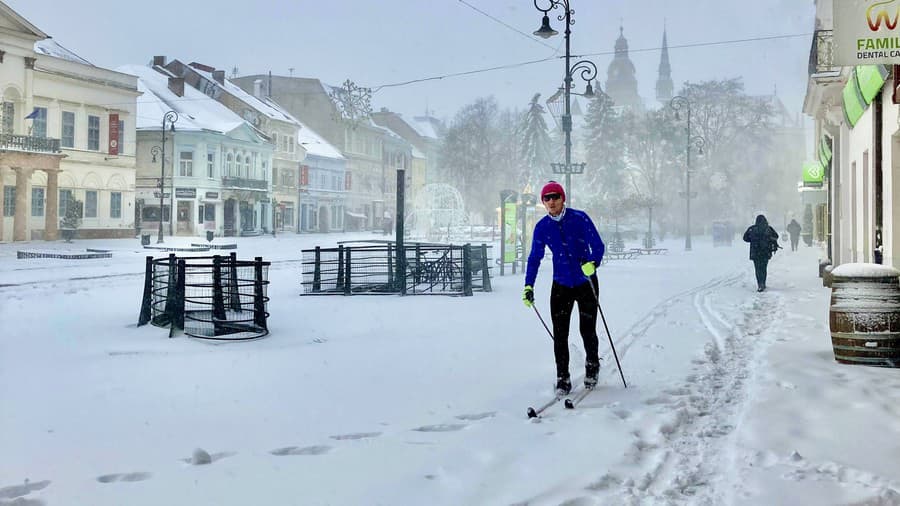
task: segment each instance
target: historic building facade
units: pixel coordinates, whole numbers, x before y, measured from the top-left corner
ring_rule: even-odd
[[[217,101],[186,85],[183,78],[174,76],[161,66],[144,67],[133,65],[120,67],[122,71],[139,77],[139,88],[143,95],[138,105],[137,144],[137,178],[136,223],[144,234],[156,234],[162,217],[164,234],[196,236],[212,230],[216,236],[260,233],[270,222],[269,208],[263,206],[271,196],[270,170],[274,149],[266,137],[235,113]]]
[[[0,164],[0,209],[0,241],[55,240],[59,235],[59,222],[69,207],[81,201],[79,237],[124,237],[134,235],[135,136],[136,78],[96,66],[60,45],[4,4],[0,2],[0,16],[4,30],[0,31]]]

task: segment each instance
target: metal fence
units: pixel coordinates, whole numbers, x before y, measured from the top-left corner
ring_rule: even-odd
[[[489,246],[485,244],[479,246],[424,243],[406,244],[400,252],[394,243],[355,245],[340,245],[336,248],[317,248],[302,250],[302,295],[402,294],[407,295],[439,294],[469,296],[475,291],[491,291]]]
[[[170,338],[179,330],[192,337],[220,341],[236,341],[260,338],[268,334],[266,305],[268,301],[267,291],[269,262],[263,262],[261,256],[252,261],[239,261],[233,253],[227,256],[177,258],[174,254],[161,258],[147,257],[144,292],[138,326],[150,323],[159,327],[170,327]]]

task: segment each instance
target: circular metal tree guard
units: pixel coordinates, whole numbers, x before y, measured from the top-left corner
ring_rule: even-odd
[[[160,258],[147,257],[144,290],[138,327],[149,323],[159,327],[169,327],[171,338],[180,330],[190,337],[219,341],[241,341],[261,338],[268,334],[266,305],[269,299],[266,292],[268,284],[267,275],[270,262],[264,262],[260,256],[251,261],[237,260],[235,252],[228,256],[196,257],[178,258],[173,254]]]

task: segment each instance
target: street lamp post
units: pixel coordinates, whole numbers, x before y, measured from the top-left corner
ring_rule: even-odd
[[[582,173],[585,164],[572,164],[571,157],[571,133],[572,127],[570,90],[572,86],[573,75],[578,71],[581,78],[587,82],[585,92],[581,95],[587,98],[591,98],[595,96],[591,82],[597,75],[597,66],[589,60],[581,60],[571,65],[570,41],[573,10],[571,9],[569,0],[547,0],[548,6],[544,9],[538,4],[538,0],[533,0],[535,8],[543,13],[541,28],[532,33],[537,36],[544,38],[549,38],[559,33],[550,26],[548,12],[559,7],[563,7],[564,13],[556,17],[565,23],[564,37],[565,41],[565,73],[563,89],[564,95],[564,112],[561,116],[561,124],[565,139],[565,165],[551,164],[555,173],[565,173],[565,185],[568,203],[572,201],[571,173]]]
[[[174,125],[178,118],[178,114],[173,110],[169,110],[164,116],[162,121],[161,140],[162,146],[153,146],[150,151],[154,161],[157,156],[160,156],[161,162],[161,169],[159,182],[158,186],[160,199],[158,237],[157,244],[164,242],[163,237],[164,198],[165,160],[166,128],[166,123],[170,123],[170,130],[174,133],[175,129]],[[173,194],[172,196],[174,204],[174,169],[173,172]]]
[[[670,107],[676,112],[676,119],[680,119],[679,114],[679,110],[686,109],[686,161],[685,176],[686,190],[684,195],[686,202],[686,222],[685,251],[692,251],[691,234],[691,224],[690,203],[693,196],[691,192],[691,148],[696,147],[701,155],[703,154],[703,147],[705,144],[705,140],[701,135],[691,135],[691,125],[692,103],[688,98],[681,96],[674,96],[670,102]]]

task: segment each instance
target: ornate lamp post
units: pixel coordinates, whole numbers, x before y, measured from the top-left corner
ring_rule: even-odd
[[[165,160],[166,128],[166,123],[170,123],[170,131],[174,133],[175,129],[174,125],[178,118],[178,114],[174,110],[170,110],[164,114],[162,122],[161,136],[162,138],[161,142],[162,146],[153,146],[150,151],[154,162],[159,155],[161,162],[161,169],[159,183],[158,183],[160,202],[158,237],[157,244],[164,242],[163,237],[164,198]],[[174,169],[173,171],[173,202],[174,200]],[[174,210],[170,210],[170,213]]]
[[[558,21],[564,21],[565,25],[564,36],[565,40],[565,73],[563,89],[564,95],[564,111],[561,115],[561,124],[565,137],[565,164],[551,164],[554,173],[565,173],[565,186],[568,202],[572,201],[571,173],[579,174],[583,172],[584,164],[571,164],[571,139],[572,121],[570,108],[571,104],[570,98],[573,76],[578,71],[580,78],[588,83],[582,96],[592,99],[595,95],[591,82],[598,74],[596,65],[588,60],[581,60],[571,65],[570,40],[573,10],[571,9],[569,0],[547,0],[548,6],[544,9],[538,4],[538,0],[533,0],[535,8],[543,13],[541,28],[532,33],[537,36],[544,38],[549,38],[559,33],[550,26],[548,12],[559,7],[563,7],[564,13],[557,16]]]
[[[686,108],[686,126],[685,130],[686,136],[686,167],[685,171],[686,191],[683,193],[686,200],[686,224],[685,251],[691,251],[692,247],[691,242],[691,233],[690,204],[691,200],[694,196],[691,191],[690,181],[691,179],[691,151],[692,147],[697,148],[699,154],[703,155],[703,147],[705,144],[705,140],[701,135],[691,135],[691,124],[692,104],[690,100],[682,96],[674,96],[670,102],[670,107],[675,111],[676,119],[680,119],[679,111]]]

